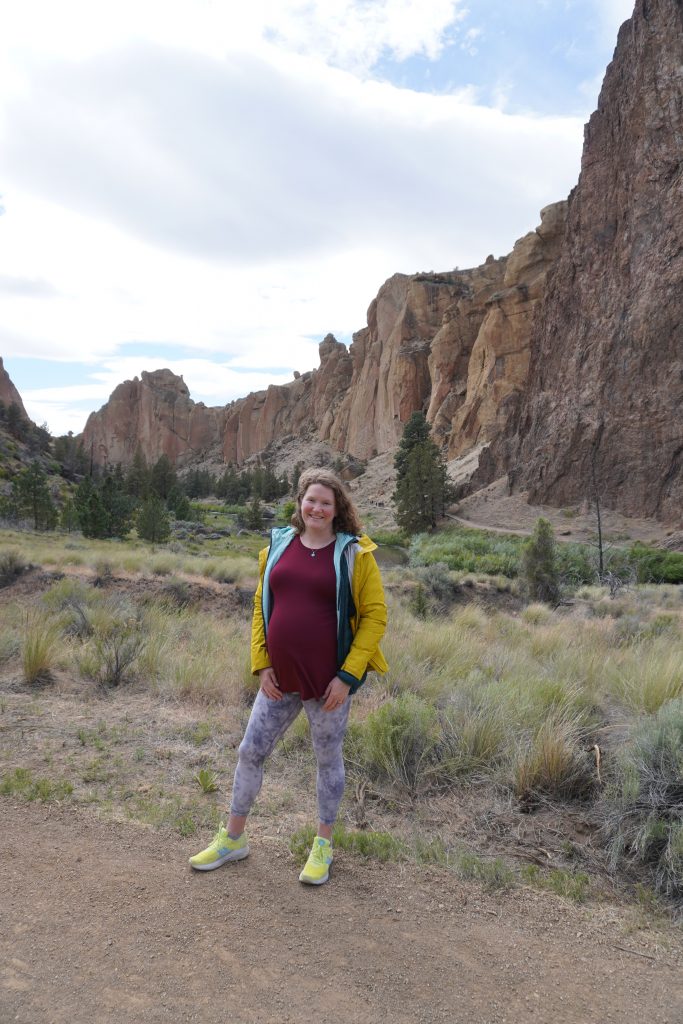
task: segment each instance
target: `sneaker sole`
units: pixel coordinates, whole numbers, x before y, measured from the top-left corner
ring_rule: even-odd
[[[299,880],[302,884],[313,885],[320,885],[325,883],[329,880],[330,874],[328,870],[328,873],[323,877],[319,879],[315,880],[305,877],[299,876]]]
[[[238,861],[246,858],[249,854],[249,847],[247,846],[239,850],[231,852],[209,864],[193,864],[191,858],[189,862],[191,867],[195,870],[204,871],[208,871],[216,869],[224,864],[228,862]]]

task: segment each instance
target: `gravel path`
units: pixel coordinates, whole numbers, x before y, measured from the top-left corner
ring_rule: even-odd
[[[283,836],[256,834],[249,859],[209,873],[191,873],[185,860],[200,844],[130,824],[99,820],[87,809],[47,807],[1,798],[3,826],[0,847],[4,875],[0,898],[0,1022],[79,1024],[200,1021],[206,1024],[330,1021],[357,1024],[391,1021],[400,1024],[493,1024],[533,1022],[577,1024],[647,1020],[648,1024],[680,1024],[683,1018],[683,943],[680,932],[624,931],[624,913],[612,907],[582,910],[530,889],[492,897],[441,869],[373,865],[340,853],[330,883],[318,889],[300,886]]]

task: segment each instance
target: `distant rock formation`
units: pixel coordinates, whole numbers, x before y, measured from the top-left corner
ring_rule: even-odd
[[[211,451],[224,462],[240,463],[286,435],[311,436],[363,460],[394,449],[413,410],[424,409],[437,437],[454,454],[490,439],[499,427],[498,407],[513,392],[524,386],[533,307],[542,293],[546,270],[555,255],[566,203],[557,203],[543,211],[541,226],[519,241],[509,257],[487,259],[483,266],[470,270],[412,275],[396,274],[383,284],[368,310],[368,326],[355,334],[349,350],[330,334],[319,344],[320,367],[306,373],[295,373],[293,381],[253,393],[220,409],[193,403],[183,380],[164,368],[118,386],[107,404],[89,417],[83,436],[84,447],[98,464],[130,463],[139,442],[150,462],[165,454],[181,466]]]
[[[89,417],[82,436],[84,449],[96,465],[109,466],[131,464],[138,444],[151,464],[163,454],[179,465],[213,445],[221,443],[225,425],[225,409],[208,408],[202,403],[194,403],[189,396],[189,391],[182,379],[166,368],[151,372],[142,372],[141,377],[118,385],[106,405]]]
[[[580,180],[568,200],[567,229],[534,324],[528,382],[516,413],[512,415],[497,447],[497,469],[508,469],[513,487],[529,491],[529,501],[557,505],[570,504],[593,494],[593,468],[603,503],[624,513],[680,520],[683,508],[683,5],[680,0],[638,0],[632,19],[622,26],[613,60],[607,71],[596,110],[586,127]]]
[[[2,357],[0,357],[0,399],[7,407],[13,403],[17,405],[21,413],[23,418],[30,421],[30,418],[27,413],[24,406],[20,395],[4,367]]]

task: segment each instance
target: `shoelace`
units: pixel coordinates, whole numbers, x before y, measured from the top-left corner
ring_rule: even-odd
[[[227,847],[227,833],[224,828],[223,823],[221,822],[218,830],[213,840],[211,845],[214,845],[218,847]]]
[[[326,859],[327,847],[324,847],[317,843],[313,848],[311,856],[314,861],[321,866],[326,864]]]

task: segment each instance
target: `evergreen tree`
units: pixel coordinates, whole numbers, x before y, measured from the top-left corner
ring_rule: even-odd
[[[62,529],[69,533],[79,527],[79,521],[75,503],[73,499],[69,496],[65,501],[62,507],[60,518],[60,525]]]
[[[34,530],[51,530],[55,528],[58,514],[50,493],[45,472],[35,460],[29,467],[20,471],[14,479],[12,486],[12,499],[18,515],[33,518]]]
[[[167,508],[173,512],[176,519],[187,521],[191,519],[192,515],[192,509],[189,501],[181,486],[176,485],[169,494],[167,500]]]
[[[438,519],[444,515],[446,507],[452,499],[452,488],[448,480],[445,462],[439,450],[429,436],[429,427],[423,413],[415,412],[407,423],[395,457],[395,465],[397,472],[397,483],[393,498],[397,507],[397,524],[411,534],[435,527]]]
[[[122,486],[122,476],[119,469],[119,474],[115,472],[114,476],[107,474],[99,490],[101,500],[106,516],[104,537],[112,537],[125,538],[131,529],[134,500],[131,496],[126,494]]]
[[[247,528],[254,530],[260,530],[263,526],[263,519],[262,515],[261,502],[259,496],[255,495],[246,512],[245,520]]]
[[[75,480],[76,476],[85,474],[87,464],[87,460],[81,443],[74,438],[73,434],[70,430],[67,435],[63,435],[54,439],[53,445],[54,459],[61,464],[61,475],[71,481]]]
[[[11,402],[7,410],[6,420],[8,429],[11,435],[17,439],[22,439],[25,435],[25,429],[27,425],[22,416],[20,408],[16,402]]]
[[[104,538],[110,535],[109,530],[110,518],[105,507],[100,491],[95,485],[91,477],[85,477],[76,491],[75,502],[76,510],[81,529],[85,537],[92,538]]]
[[[430,429],[423,412],[415,411],[405,425],[400,443],[395,456],[394,463],[397,473],[397,477],[399,480],[406,474],[408,457],[413,448],[417,445],[430,440]]]
[[[171,528],[169,516],[162,500],[157,494],[151,493],[139,509],[136,522],[137,531],[140,538],[155,543],[160,543],[169,538]]]
[[[133,460],[126,476],[125,485],[126,492],[130,495],[140,500],[145,499],[149,493],[150,483],[150,474],[145,457],[140,445],[138,443]]]
[[[228,504],[234,504],[238,502],[239,498],[239,480],[234,466],[231,462],[222,475],[216,486],[216,495],[221,498]]]
[[[552,525],[547,519],[540,517],[536,522],[532,536],[524,546],[522,556],[522,566],[528,594],[531,600],[544,602],[554,605],[559,603],[561,594],[559,570],[557,562],[556,545]]]
[[[162,454],[152,468],[151,473],[151,485],[154,490],[162,499],[166,500],[173,489],[177,484],[177,476],[174,468],[167,455]]]

